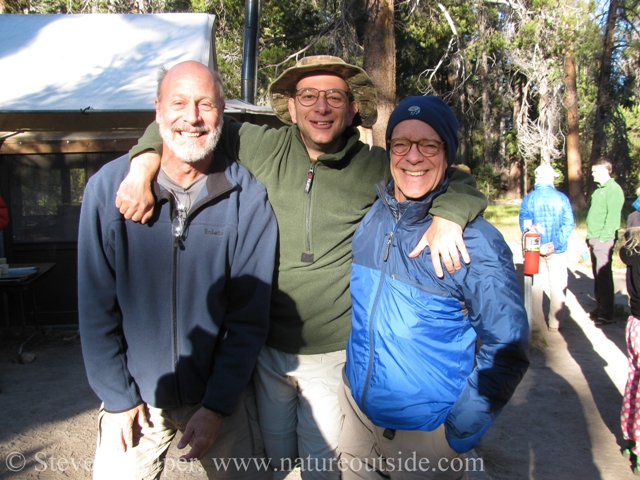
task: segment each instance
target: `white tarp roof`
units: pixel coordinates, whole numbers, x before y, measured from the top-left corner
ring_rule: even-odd
[[[153,103],[156,93],[158,68],[163,65],[169,67],[184,60],[196,60],[215,68],[214,16],[208,14],[172,13],[165,14],[8,15],[0,14],[0,112],[76,112],[89,108],[93,111],[148,111],[154,109]],[[257,107],[241,102],[233,111],[245,109],[250,113],[272,112],[269,107]],[[230,101],[229,108],[237,101]]]

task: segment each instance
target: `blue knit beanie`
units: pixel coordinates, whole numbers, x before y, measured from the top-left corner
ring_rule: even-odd
[[[399,105],[395,108],[390,117],[387,125],[386,136],[387,145],[394,129],[401,121],[412,119],[418,119],[430,125],[440,136],[445,143],[448,163],[448,167],[452,165],[456,158],[459,143],[457,134],[459,126],[458,121],[454,113],[451,109],[443,100],[436,96],[410,96],[401,101]]]

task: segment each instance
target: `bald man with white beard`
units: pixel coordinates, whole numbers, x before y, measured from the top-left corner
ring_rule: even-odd
[[[223,130],[224,93],[219,75],[198,62],[189,61],[161,72],[155,106],[164,146],[160,170],[153,186],[157,201],[153,218],[145,225],[126,220],[112,203],[118,186],[130,168],[126,156],[107,164],[88,182],[82,206],[79,240],[79,315],[84,360],[90,384],[101,401],[94,478],[160,478],[166,453],[178,430],[183,433],[177,448],[191,447],[180,457],[185,460],[199,459],[209,478],[271,479],[262,445],[251,378],[256,359],[266,340],[277,231],[275,219],[263,186],[217,146]]]

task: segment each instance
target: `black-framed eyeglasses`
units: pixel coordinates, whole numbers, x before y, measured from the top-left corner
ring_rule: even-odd
[[[315,88],[302,88],[295,91],[295,96],[302,106],[308,107],[313,106],[318,100],[320,96],[320,93],[325,93],[325,96],[327,104],[332,107],[337,108],[344,106],[350,98],[349,92],[339,89],[320,90]]]
[[[417,145],[419,153],[424,156],[429,157],[437,155],[440,151],[444,149],[445,142],[435,140],[425,139],[418,141],[412,141],[402,138],[392,139],[389,143],[392,153],[399,156],[403,156],[408,154],[414,144]]]

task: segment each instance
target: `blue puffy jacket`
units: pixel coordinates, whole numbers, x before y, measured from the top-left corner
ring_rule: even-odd
[[[465,227],[464,238],[472,262],[440,280],[434,272],[428,248],[418,259],[409,259],[408,255],[432,221],[428,211],[432,198],[441,191],[436,191],[424,201],[412,202],[396,224],[384,194],[386,184],[382,182],[376,186],[380,198],[365,216],[354,236],[351,288],[352,302],[352,329],[347,346],[346,375],[355,401],[373,423],[383,428],[431,431],[446,423],[446,437],[452,449],[460,453],[466,452],[476,445],[513,393],[528,367],[528,323],[510,251],[501,234],[483,218],[478,218]],[[475,355],[477,335],[482,341],[482,346]]]
[[[569,238],[575,226],[573,211],[568,197],[554,188],[552,184],[536,184],[533,191],[526,195],[522,200],[519,217],[521,231],[524,231],[524,221],[529,220],[542,227],[537,230],[541,235],[541,245],[552,242],[554,246],[555,253],[562,253],[567,250]]]

